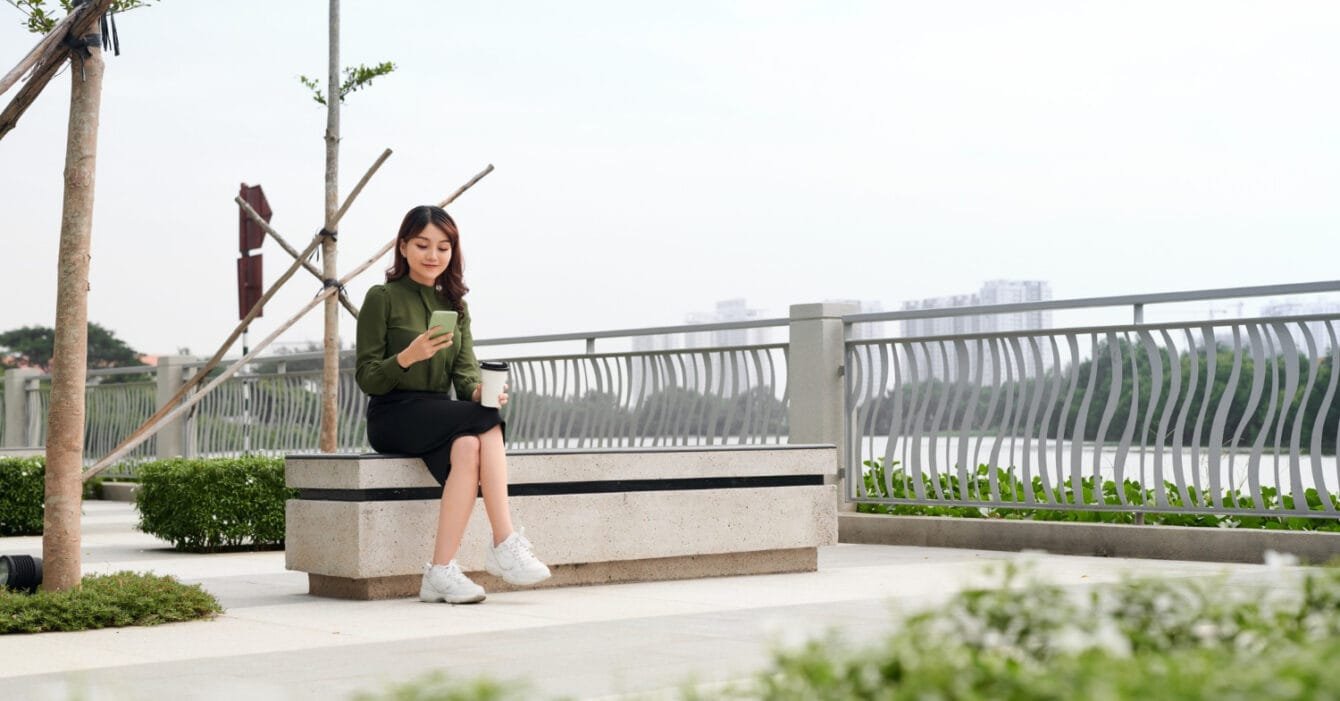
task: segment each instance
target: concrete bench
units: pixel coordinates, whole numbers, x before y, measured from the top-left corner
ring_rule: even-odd
[[[763,446],[585,451],[520,451],[509,453],[511,515],[555,575],[542,586],[556,586],[817,570],[817,547],[837,543],[836,492],[830,483],[837,457],[833,446]],[[354,599],[381,599],[416,595],[423,565],[432,553],[441,491],[419,459],[375,454],[335,455],[287,455],[285,482],[299,493],[286,507],[286,567],[309,573],[309,590],[312,595]],[[481,499],[476,505],[457,558],[465,572],[490,591],[506,591],[511,587],[483,572],[490,530]]]

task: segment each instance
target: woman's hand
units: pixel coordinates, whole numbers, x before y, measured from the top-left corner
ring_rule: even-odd
[[[434,326],[418,336],[403,350],[395,356],[402,368],[408,368],[414,364],[433,357],[437,352],[450,346],[455,333],[451,332],[434,337],[430,335],[443,327]]]
[[[499,394],[498,401],[498,407],[501,408],[507,405],[508,399],[508,395],[506,391],[510,386],[508,383],[504,383],[503,392]],[[478,383],[473,390],[472,400],[476,402],[481,402],[481,398],[483,385]]]

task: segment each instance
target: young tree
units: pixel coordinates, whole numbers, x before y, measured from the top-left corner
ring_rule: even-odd
[[[29,57],[46,55],[45,61],[36,61],[35,77],[0,118],[0,135],[4,134],[18,117],[10,108],[22,112],[66,60],[70,61],[72,87],[68,125],[58,269],[57,310],[50,368],[52,379],[47,432],[43,553],[45,567],[43,589],[58,591],[72,588],[81,581],[81,540],[82,462],[85,416],[85,389],[88,347],[87,299],[97,143],[104,64],[102,56],[103,36],[97,31],[102,16],[112,8],[129,9],[145,3],[132,0],[61,0],[70,21],[53,21],[45,0],[10,0],[11,4],[27,14],[29,29],[50,34],[38,47],[67,47],[48,55],[36,50]]]
[[[324,239],[322,246],[322,274],[325,280],[334,282],[338,277],[337,265],[336,232],[339,209],[338,182],[340,107],[347,95],[371,83],[374,78],[390,73],[396,67],[391,62],[384,62],[372,67],[364,65],[344,69],[344,80],[340,79],[340,17],[339,0],[330,0],[328,20],[328,75],[326,94],[322,94],[319,82],[304,75],[299,80],[313,91],[315,100],[327,107],[325,188]],[[332,296],[327,298],[324,308],[324,361],[321,424],[319,447],[322,452],[334,453],[338,446],[338,387],[339,361],[338,298]]]

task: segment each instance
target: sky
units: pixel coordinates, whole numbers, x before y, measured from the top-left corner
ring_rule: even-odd
[[[1335,279],[1340,223],[1340,6],[1332,2],[1009,2],[779,1],[384,3],[343,2],[342,64],[394,61],[398,70],[348,98],[342,114],[341,193],[346,193],[385,147],[395,151],[340,225],[339,268],[347,272],[389,240],[409,207],[440,200],[490,162],[497,169],[455,204],[476,338],[673,325],[730,297],[779,317],[793,304],[839,299],[875,300],[892,310],[902,300],[974,292],[988,279],[1047,279],[1057,299]],[[310,0],[165,1],[117,17],[122,56],[108,56],[100,126],[89,316],[142,352],[210,354],[236,324],[237,190],[242,182],[264,186],[278,229],[299,249],[322,224],[325,115],[297,76],[326,76],[326,3]],[[0,145],[0,329],[53,324],[69,76],[57,78]],[[320,290],[304,272],[280,293],[251,328],[253,341],[269,333]],[[0,73],[17,64],[34,42],[18,9],[0,3]],[[321,338],[320,313],[310,314],[281,339],[290,345]],[[288,257],[269,240],[263,249],[267,285],[287,266]],[[355,304],[379,281],[388,258],[348,286]],[[352,340],[353,322],[342,315],[341,335]]]

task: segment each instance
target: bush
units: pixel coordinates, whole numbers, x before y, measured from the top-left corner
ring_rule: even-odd
[[[257,549],[283,545],[285,533],[285,500],[296,497],[296,491],[284,487],[283,458],[246,456],[239,458],[211,459],[174,459],[145,463],[139,467],[140,488],[137,498],[141,530],[170,542],[178,549],[195,552],[242,548]]]
[[[1340,570],[1296,576],[1288,571],[1254,586],[1238,582],[1130,581],[1081,596],[1049,584],[1023,581],[1009,568],[1003,582],[988,590],[964,591],[934,610],[907,618],[882,643],[860,649],[833,638],[777,654],[772,666],[747,688],[727,691],[725,696],[770,699],[940,699],[945,701],[987,699],[1299,699],[1337,698],[1340,681]]]
[[[0,458],[0,536],[41,535],[43,528],[44,481],[45,461],[42,457],[27,458]]]
[[[0,634],[90,630],[99,628],[150,625],[211,617],[223,610],[216,599],[196,585],[185,585],[170,577],[120,571],[116,574],[85,576],[79,586],[64,592],[39,592],[29,595],[0,590]]]

